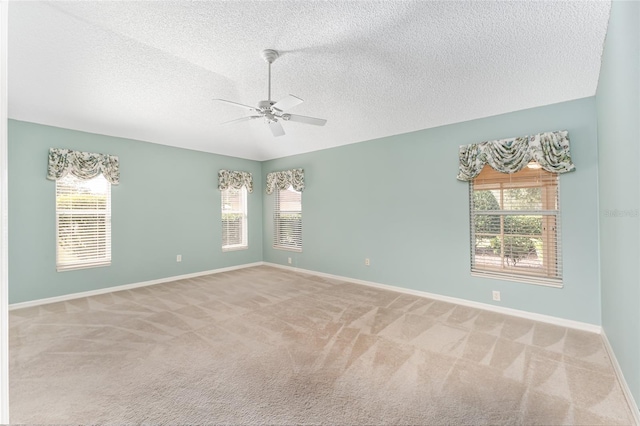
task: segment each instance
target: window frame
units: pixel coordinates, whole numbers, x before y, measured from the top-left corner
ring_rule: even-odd
[[[274,227],[272,248],[280,250],[283,250],[295,252],[303,252],[302,231],[302,213],[303,209],[302,200],[302,191],[297,191],[291,185],[286,189],[277,188],[275,192],[274,203],[274,220],[273,225]],[[283,213],[288,214],[294,214],[299,213],[300,217],[299,222],[300,229],[297,235],[299,236],[299,241],[296,245],[282,244],[281,243],[283,239],[282,230],[281,216]],[[280,210],[280,205],[281,191],[290,191],[299,194],[300,200],[300,210]],[[292,235],[295,239],[296,234]]]
[[[235,189],[230,187],[224,190],[221,190],[221,208],[222,244],[221,248],[223,252],[235,251],[240,250],[245,250],[249,248],[248,241],[248,202],[247,189],[244,185],[239,189]],[[238,244],[234,244],[224,245],[224,213],[241,214],[241,229],[242,241]],[[239,210],[225,211],[225,205],[224,200],[225,194],[233,190],[240,190],[241,207]]]
[[[101,174],[89,179],[81,179],[69,173],[69,174],[55,181],[55,204],[56,238],[56,272],[62,272],[83,269],[110,266],[112,259],[112,234],[111,221],[112,217],[111,206],[111,183]],[[104,232],[102,238],[105,242],[104,256],[91,258],[81,261],[64,261],[61,252],[62,227],[61,224],[61,217],[65,215],[89,215],[104,216]],[[100,210],[96,209],[68,209],[60,208],[58,201],[58,197],[63,195],[61,185],[73,186],[65,182],[70,179],[75,179],[76,184],[82,182],[86,183],[97,179],[103,179],[106,190],[104,194],[106,197],[104,213]],[[77,191],[80,185],[76,185],[76,192],[69,195],[77,195],[83,193]],[[86,239],[89,243],[93,242],[92,239]],[[99,233],[95,239],[100,240]]]
[[[541,188],[541,208],[524,210],[512,209],[504,209],[503,200],[498,200],[500,210],[475,210],[474,195],[476,188],[476,181],[480,176],[469,181],[470,253],[471,276],[491,278],[559,288],[563,288],[563,262],[561,236],[560,180],[558,175],[543,171],[549,173],[547,183],[542,179],[537,185],[533,185],[533,177],[527,182],[522,177],[520,182],[504,184],[507,179],[520,178],[516,175],[528,169],[539,170],[540,166],[536,162],[532,162],[522,170],[492,183],[483,182],[480,190],[499,190],[502,199],[505,190],[520,188]],[[542,221],[540,239],[542,243],[542,268],[546,273],[534,273],[530,271],[516,271],[515,263],[510,269],[508,261],[506,269],[504,265],[505,261],[504,250],[502,246],[500,255],[501,263],[500,267],[493,267],[476,263],[476,216],[486,215],[488,211],[500,217],[500,235],[502,242],[505,236],[517,237],[522,236],[514,233],[505,233],[504,218],[508,216],[541,216]]]

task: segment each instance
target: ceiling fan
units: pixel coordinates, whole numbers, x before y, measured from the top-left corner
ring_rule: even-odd
[[[249,110],[255,114],[228,121],[220,124],[229,124],[261,118],[268,124],[274,136],[281,136],[285,134],[281,121],[290,121],[321,126],[325,125],[328,120],[298,115],[291,114],[284,112],[298,105],[304,101],[296,96],[290,95],[276,102],[271,100],[271,65],[279,56],[278,51],[271,49],[266,49],[262,51],[262,57],[268,64],[268,95],[267,100],[259,101],[257,107],[254,107],[223,99],[213,99],[219,101]]]

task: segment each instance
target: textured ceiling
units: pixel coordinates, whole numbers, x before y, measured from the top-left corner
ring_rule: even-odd
[[[595,95],[610,3],[597,1],[472,1],[276,1],[131,2],[127,1],[9,2],[9,117],[21,120],[258,160],[275,158]],[[278,49],[283,55],[272,65],[274,101],[292,93],[306,101],[289,112],[329,119],[324,128],[285,121],[286,136],[275,138],[261,119],[219,127],[219,123],[249,114],[244,110],[212,100],[218,97],[254,106],[267,95],[267,65],[259,53],[266,48]]]

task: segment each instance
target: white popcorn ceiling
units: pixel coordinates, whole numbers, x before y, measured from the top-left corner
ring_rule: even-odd
[[[9,116],[15,119],[257,160],[276,158],[595,95],[611,2],[591,1],[442,1],[194,1],[9,2]],[[329,119],[324,128],[284,121],[286,136],[274,138],[262,119],[219,127],[221,122],[249,115],[246,111],[212,100],[217,97],[251,105],[267,98],[267,65],[259,54],[267,47],[283,53],[273,65],[272,100],[293,94],[306,101],[289,112]]]

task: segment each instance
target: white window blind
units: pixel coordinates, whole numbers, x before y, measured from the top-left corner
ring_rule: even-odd
[[[561,286],[562,278],[560,215],[558,196],[558,175],[541,169],[537,163],[533,162],[520,171],[513,174],[499,173],[487,164],[478,176],[470,182],[471,230],[471,270],[476,273],[520,281],[553,286]]]
[[[228,188],[228,189],[221,191],[222,219],[222,250],[225,251],[244,249],[248,249],[247,226],[247,190],[244,185],[241,189]]]
[[[294,190],[291,186],[287,190],[276,189],[274,223],[274,240],[273,247],[276,248],[297,251],[302,251],[302,192]]]
[[[91,179],[83,180],[70,174],[56,181],[56,222],[57,236],[56,266],[59,271],[110,265],[111,261],[111,185],[101,174]]]

